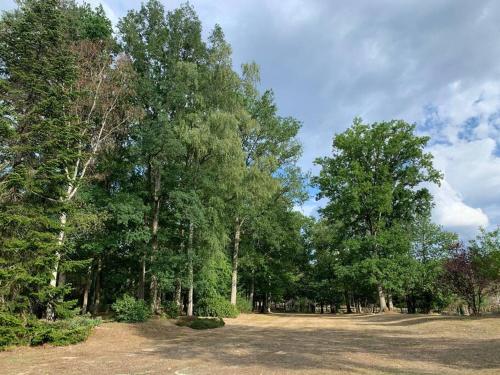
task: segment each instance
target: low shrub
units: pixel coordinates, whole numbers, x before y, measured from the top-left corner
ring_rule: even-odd
[[[30,317],[24,320],[11,314],[2,312],[0,315],[0,350],[13,346],[26,345],[41,345],[47,343],[54,345],[65,345],[74,344],[86,340],[90,334],[93,328],[101,323],[101,319],[93,319],[88,316],[79,316],[68,319],[51,322],[40,320]]]
[[[192,322],[189,326],[190,328],[199,330],[206,329],[211,329],[223,327],[225,323],[222,318],[199,318],[192,321]]]
[[[117,321],[130,322],[143,322],[150,318],[151,314],[150,307],[142,300],[138,300],[128,295],[124,295],[123,297],[117,300],[113,303],[112,308],[115,313],[115,318]]]
[[[164,314],[169,318],[173,319],[177,318],[180,314],[180,308],[175,301],[169,301],[165,303],[164,308]]]
[[[252,311],[252,305],[250,301],[243,296],[238,296],[236,306],[239,312],[242,313],[251,313]]]
[[[238,316],[239,312],[236,306],[232,305],[228,300],[220,296],[205,298],[199,301],[196,306],[196,315],[201,316],[215,317],[224,318],[222,317],[230,318],[234,318]]]
[[[0,312],[0,350],[13,346],[24,345],[29,343],[29,337],[28,332],[26,328],[26,323],[20,318],[6,312]]]
[[[100,324],[101,320],[100,318],[94,319],[89,316],[75,316],[74,318],[52,322],[38,321],[37,324],[31,327],[32,336],[31,339],[31,345],[38,345],[46,343],[59,346],[73,344],[84,341],[88,338],[93,328]]]
[[[185,318],[178,321],[177,325],[181,326],[185,326],[194,329],[198,330],[209,329],[213,329],[222,327],[226,324],[222,318]]]

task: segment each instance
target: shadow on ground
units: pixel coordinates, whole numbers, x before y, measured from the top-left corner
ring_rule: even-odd
[[[152,325],[135,325],[137,333],[153,340],[153,349],[145,355],[190,362],[193,358],[226,367],[259,367],[272,371],[317,369],[322,370],[359,372],[360,370],[393,373],[425,374],[436,373],[436,369],[446,369],[467,373],[479,370],[500,370],[500,340],[454,334],[450,331],[450,337],[432,336],[432,332],[422,332],[411,327],[436,321],[446,322],[453,329],[455,321],[463,321],[463,318],[432,316],[376,315],[323,316],[314,315],[275,314],[240,325],[236,319],[222,329],[198,332],[173,326],[162,330]],[[355,321],[347,328],[342,328],[343,320]],[[330,327],[328,320],[335,320],[336,326]],[[297,318],[304,326],[297,328]],[[422,363],[428,364],[429,370],[424,367]],[[398,367],[399,362],[404,368]]]

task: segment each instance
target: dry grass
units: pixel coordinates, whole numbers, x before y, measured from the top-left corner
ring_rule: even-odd
[[[488,317],[479,319],[416,315],[352,315],[348,316],[274,314],[269,315],[243,315],[236,319],[227,319],[225,328],[206,331],[194,331],[186,327],[178,327],[169,321],[157,319],[141,324],[108,323],[98,327],[87,342],[69,347],[22,348],[0,354],[0,373],[5,374],[196,374],[453,374],[500,374],[500,318]]]

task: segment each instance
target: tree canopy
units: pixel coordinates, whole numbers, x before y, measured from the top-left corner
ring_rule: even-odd
[[[298,165],[302,150],[298,137],[302,122],[279,111],[272,89],[262,90],[257,63],[233,67],[231,48],[218,24],[205,37],[195,9],[187,3],[167,12],[159,0],[148,0],[137,10],[130,10],[113,28],[102,7],[93,8],[70,0],[25,0],[0,19],[0,313],[19,318],[57,320],[85,313],[99,314],[114,309],[118,317],[145,317],[154,314],[235,316],[240,311],[304,311],[357,312],[405,308],[410,312],[440,310],[453,303],[466,303],[475,314],[480,312],[487,294],[498,286],[498,231],[484,232],[467,246],[431,221],[432,198],[428,185],[440,183],[441,176],[426,149],[429,138],[416,134],[415,125],[399,120],[367,124],[357,117],[347,130],[333,136],[332,155],[315,160],[321,171],[311,180],[327,203],[317,218],[304,216],[295,208],[308,199],[309,177]]]

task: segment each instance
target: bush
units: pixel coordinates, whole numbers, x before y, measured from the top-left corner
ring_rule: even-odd
[[[191,322],[189,326],[190,328],[199,330],[206,329],[211,329],[223,327],[225,323],[222,318],[198,318]]]
[[[69,319],[52,322],[43,321],[30,317],[25,320],[7,313],[0,313],[0,350],[11,346],[26,345],[39,345],[47,343],[54,345],[65,345],[74,344],[86,340],[90,334],[93,328],[101,323],[101,319],[93,319],[88,316],[80,316]]]
[[[182,319],[177,322],[177,325],[189,327],[193,329],[201,330],[206,329],[211,329],[223,327],[225,323],[222,318],[189,318],[185,319]]]
[[[23,321],[19,318],[11,314],[4,312],[0,312],[0,350],[4,349],[11,346],[23,345],[29,343],[29,339],[28,332]]]
[[[230,318],[234,318],[238,316],[239,312],[236,306],[232,305],[229,301],[220,296],[205,298],[199,301],[196,306],[196,314],[199,316],[220,317],[219,318],[225,317]]]
[[[238,296],[237,301],[236,307],[240,313],[251,313],[252,311],[252,307],[253,307],[250,301],[248,300],[243,296]]]
[[[147,320],[151,315],[150,307],[142,300],[137,300],[129,295],[125,295],[114,303],[113,302],[112,308],[115,312],[115,318],[117,321],[130,322],[143,322]]]
[[[164,312],[167,317],[173,319],[177,318],[180,314],[180,308],[175,301],[169,301],[165,303],[164,308]]]
[[[57,346],[75,344],[86,340],[94,327],[98,326],[101,322],[101,318],[94,319],[89,316],[77,316],[73,318],[65,320],[59,320],[54,322],[38,321],[36,325],[33,325],[31,329],[32,333],[31,341],[31,345],[38,345],[46,343],[50,343]]]

